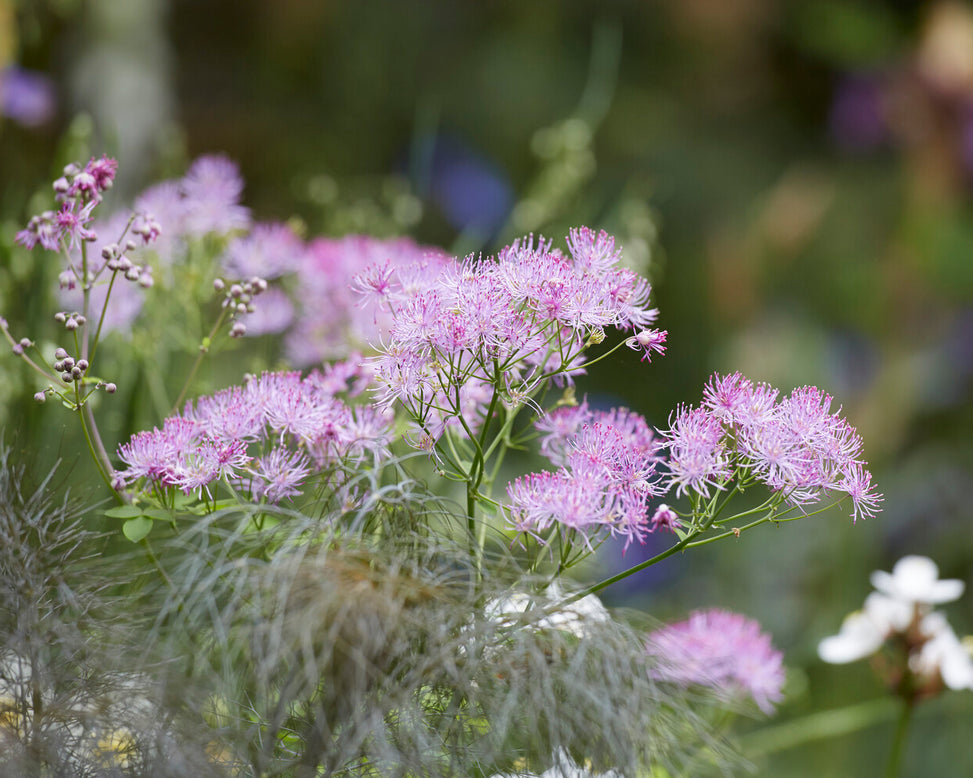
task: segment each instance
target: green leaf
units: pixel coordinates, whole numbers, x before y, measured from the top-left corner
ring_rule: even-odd
[[[147,536],[151,530],[154,522],[149,518],[142,516],[130,519],[124,523],[122,528],[123,534],[135,544]]]
[[[197,502],[197,497],[192,494],[177,493],[173,499],[173,505],[175,509],[180,510],[186,509],[193,504]]]
[[[144,516],[151,519],[169,522],[173,520],[172,514],[168,511],[158,508],[148,508],[143,513]]]
[[[123,505],[107,509],[104,515],[109,518],[120,519],[130,519],[142,515],[142,511],[139,507],[132,505]]]

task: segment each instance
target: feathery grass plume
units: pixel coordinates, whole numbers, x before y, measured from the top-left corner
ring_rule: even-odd
[[[550,616],[558,604],[539,594],[545,582],[523,578],[506,542],[490,542],[480,571],[471,557],[465,522],[437,499],[402,485],[370,500],[372,516],[307,517],[278,507],[240,507],[212,514],[155,548],[173,586],[161,591],[151,645],[170,658],[171,689],[183,689],[209,712],[210,733],[240,775],[281,776],[355,775],[484,776],[551,764],[562,748],[578,760],[631,775],[657,765],[675,774],[698,762],[728,759],[724,749],[689,705],[687,691],[652,679],[643,635],[615,620],[563,621]],[[510,615],[491,605],[518,589],[531,606]],[[254,532],[253,510],[267,512],[264,531]],[[454,532],[430,532],[429,523],[454,521]]]
[[[23,776],[165,776],[218,775],[204,749],[205,744],[180,734],[174,716],[162,703],[159,686],[149,674],[133,671],[134,637],[121,587],[131,582],[131,574],[104,555],[103,538],[83,528],[84,507],[68,498],[56,499],[53,470],[35,487],[27,486],[26,467],[12,463],[10,449],[0,442],[0,775]]]

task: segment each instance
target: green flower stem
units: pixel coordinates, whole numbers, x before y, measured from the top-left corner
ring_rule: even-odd
[[[171,412],[173,414],[178,412],[189,388],[192,383],[204,357],[209,352],[212,341],[227,315],[228,307],[223,307],[220,314],[212,328],[201,344],[195,361],[187,378],[175,402]]]
[[[57,381],[56,377],[51,373],[33,361],[25,352],[19,355],[33,370],[41,375],[46,379],[50,381]],[[18,345],[17,341],[13,338],[9,331],[6,321],[0,317],[0,330],[13,348]]]
[[[816,741],[846,735],[889,720],[894,716],[897,710],[896,699],[891,697],[883,697],[839,709],[820,712],[756,731],[740,738],[741,751],[748,757],[762,756],[783,751]]]
[[[896,778],[899,774],[913,712],[915,707],[915,699],[910,695],[902,699],[900,705],[900,712],[885,774],[886,778]]]
[[[685,538],[659,554],[622,572],[589,586],[573,595],[562,603],[562,606],[566,606],[586,596],[597,592],[661,561],[683,550],[701,532],[697,531],[688,534]]]
[[[93,363],[96,352],[100,341],[100,337],[107,310],[110,297],[117,275],[118,271],[113,271],[109,286],[96,330],[93,342],[91,348],[91,355],[88,362]]]
[[[127,500],[113,487],[111,476],[114,472],[97,430],[90,407],[87,403],[82,405],[79,401],[77,405],[77,410],[88,448],[94,460],[99,473],[118,502],[123,505]]]

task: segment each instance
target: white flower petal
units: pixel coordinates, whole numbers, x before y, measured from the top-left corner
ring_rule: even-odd
[[[910,555],[900,559],[895,565],[891,574],[884,571],[874,571],[871,576],[871,583],[876,589],[889,597],[915,603],[925,603],[930,604],[948,602],[959,598],[965,587],[964,582],[954,579],[938,581],[938,566],[926,556]]]
[[[885,640],[886,633],[864,612],[854,612],[845,618],[839,634],[825,638],[818,644],[818,654],[823,661],[833,664],[842,664],[856,661],[870,655],[879,649]]]
[[[866,599],[862,610],[874,624],[877,630],[885,636],[892,632],[904,632],[912,622],[915,615],[915,607],[912,602],[893,598],[877,592],[871,592]]]

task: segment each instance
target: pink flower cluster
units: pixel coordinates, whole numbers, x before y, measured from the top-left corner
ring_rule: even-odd
[[[299,313],[285,340],[286,353],[293,365],[308,366],[329,359],[346,357],[351,349],[374,348],[387,337],[391,324],[390,314],[373,306],[367,311],[349,291],[354,280],[362,274],[389,274],[400,268],[407,278],[410,273],[437,273],[446,258],[441,250],[417,244],[408,238],[385,240],[359,235],[352,235],[340,238],[318,238],[308,244],[296,269],[297,288],[295,297]]]
[[[153,248],[163,266],[170,265],[185,248],[188,241],[213,234],[222,236],[248,229],[251,224],[250,210],[240,204],[244,185],[238,166],[231,160],[221,155],[204,155],[194,161],[183,178],[161,182],[144,191],[135,201],[134,210],[139,220],[162,225]],[[141,225],[137,223],[132,228],[138,235]]]
[[[658,661],[651,671],[657,678],[683,685],[704,685],[733,696],[742,695],[750,696],[764,713],[774,713],[774,703],[782,699],[782,689],[785,678],[782,653],[773,648],[770,637],[761,632],[760,624],[741,615],[717,609],[693,612],[686,621],[666,626],[650,635],[647,642],[648,654]]]
[[[516,530],[541,535],[553,526],[578,532],[588,544],[603,529],[626,538],[626,545],[636,539],[641,542],[654,528],[648,516],[648,502],[660,493],[656,467],[661,443],[642,417],[623,408],[605,412],[589,410],[586,402],[577,407],[558,409],[539,420],[535,426],[542,432],[541,451],[560,469],[527,474],[508,484],[509,516]]]
[[[64,175],[56,180],[53,185],[59,207],[58,211],[47,211],[31,218],[26,229],[17,233],[15,241],[32,250],[38,244],[51,251],[78,247],[82,241],[96,240],[97,233],[89,227],[93,209],[101,202],[103,193],[112,186],[117,169],[117,161],[103,155],[99,160],[93,158],[82,168],[74,164],[68,165],[64,170]]]
[[[360,391],[365,378],[360,367],[345,362],[321,372],[314,372],[302,379],[299,373],[267,373],[187,405],[183,413],[166,419],[161,429],[139,432],[119,448],[119,455],[128,467],[117,475],[128,485],[143,479],[158,489],[177,488],[186,493],[199,493],[216,481],[225,479],[255,499],[263,498],[274,503],[298,494],[307,476],[340,461],[356,463],[384,458],[391,438],[390,419],[371,406],[349,406],[335,395],[352,384],[352,391]]]
[[[463,261],[434,257],[406,266],[376,265],[358,276],[354,285],[366,305],[392,316],[388,337],[376,362],[382,405],[402,402],[416,418],[423,418],[430,409],[447,417],[464,413],[454,395],[459,387],[484,384],[488,393],[498,386],[506,403],[516,406],[528,399],[533,391],[551,378],[565,380],[582,371],[586,346],[603,339],[605,327],[642,332],[656,319],[657,311],[648,307],[650,283],[620,264],[620,252],[611,236],[582,228],[570,231],[567,256],[549,243],[528,238],[504,248],[495,259],[470,257]],[[646,350],[658,350],[658,338],[644,338]]]
[[[803,506],[817,502],[828,492],[844,492],[852,498],[854,519],[873,516],[882,498],[871,485],[871,476],[862,457],[862,443],[854,428],[838,412],[830,412],[832,398],[815,387],[801,387],[780,400],[778,391],[766,384],[755,384],[738,373],[724,376],[715,373],[705,388],[701,407],[681,407],[664,435],[668,442],[668,488],[675,488],[677,495],[693,493],[709,497],[711,488],[722,489],[734,478],[753,478],[785,496],[792,505]]]

